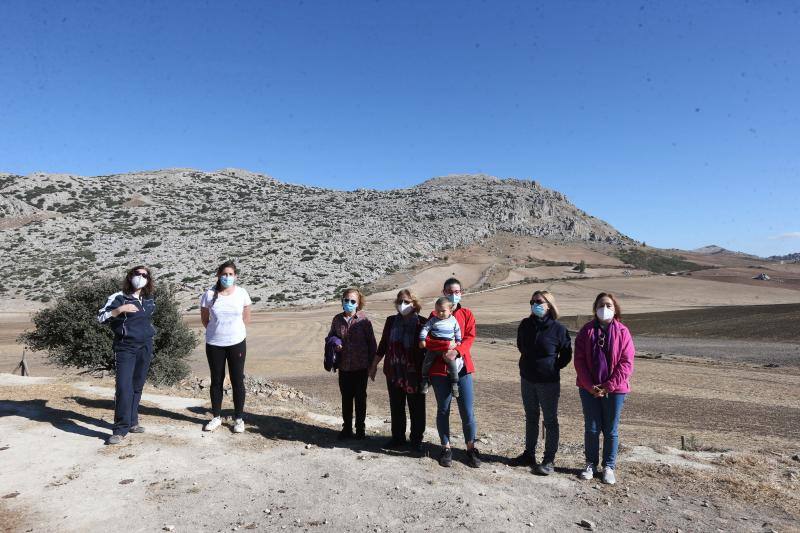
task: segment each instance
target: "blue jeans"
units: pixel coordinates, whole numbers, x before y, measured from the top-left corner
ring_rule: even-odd
[[[618,430],[621,413],[626,394],[622,393],[611,393],[602,398],[596,398],[587,391],[579,388],[583,410],[585,426],[585,454],[586,462],[596,467],[599,463],[599,435],[602,430],[604,438],[603,445],[603,467],[615,468],[619,440],[618,435]]]
[[[466,443],[472,442],[476,439],[477,429],[473,406],[474,395],[472,375],[466,373],[464,368],[459,375],[459,396],[457,400],[459,412],[461,418],[464,437]],[[436,423],[441,443],[444,447],[450,443],[449,419],[452,396],[451,382],[447,376],[431,376],[430,380],[437,400],[437,410]]]
[[[543,417],[545,429],[545,445],[542,463],[553,462],[558,448],[559,438],[559,425],[557,415],[560,392],[560,383],[533,383],[521,377],[521,391],[525,415],[526,440],[525,449],[529,455],[534,456],[539,435],[539,428],[540,410]]]

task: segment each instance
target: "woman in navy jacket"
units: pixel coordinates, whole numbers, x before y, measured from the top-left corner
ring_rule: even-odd
[[[512,466],[531,466],[538,475],[550,475],[554,470],[554,462],[559,440],[559,426],[557,417],[558,401],[560,394],[560,370],[570,363],[572,356],[572,349],[570,337],[566,327],[556,320],[559,315],[553,296],[549,291],[544,290],[534,292],[530,300],[531,314],[520,322],[517,338],[517,346],[521,354],[519,362],[522,399],[526,417],[526,449],[520,456],[511,460]],[[545,434],[545,448],[542,463],[537,465],[535,454],[538,437],[540,410],[544,418]]]
[[[155,310],[155,303],[153,298],[154,284],[150,270],[144,266],[137,266],[128,271],[123,284],[123,290],[110,296],[105,305],[98,313],[98,322],[109,323],[114,333],[113,349],[115,358],[116,386],[113,433],[105,443],[112,445],[121,443],[129,433],[144,433],[144,428],[138,424],[138,407],[153,355],[153,339],[156,331],[152,324],[152,317]]]

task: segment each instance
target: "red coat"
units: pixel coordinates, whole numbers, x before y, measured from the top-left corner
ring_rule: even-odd
[[[471,356],[471,349],[476,337],[476,325],[473,313],[468,308],[462,307],[460,303],[453,314],[461,329],[462,333],[462,342],[456,349],[464,360],[465,367],[467,373],[472,373],[475,371]],[[437,358],[430,370],[430,376],[447,376],[447,368],[442,358]],[[430,316],[434,316],[432,312]]]

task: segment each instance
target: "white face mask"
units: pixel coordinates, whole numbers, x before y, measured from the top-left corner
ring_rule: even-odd
[[[604,306],[596,310],[596,315],[599,320],[603,322],[607,322],[614,318],[614,310],[610,308]]]
[[[131,285],[137,290],[142,288],[146,286],[147,284],[147,279],[139,275],[135,275],[135,276],[131,278]]]
[[[412,304],[404,302],[395,305],[398,312],[402,315],[406,316],[407,315],[414,309]]]

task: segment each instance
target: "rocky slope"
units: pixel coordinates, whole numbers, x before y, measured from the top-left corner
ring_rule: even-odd
[[[417,261],[432,260],[438,250],[464,246],[501,231],[559,240],[576,240],[624,244],[632,241],[607,224],[574,207],[564,195],[530,180],[500,179],[483,175],[463,175],[434,178],[412,188],[381,191],[362,189],[347,192],[283,183],[270,177],[235,169],[205,173],[187,168],[94,177],[39,173],[26,176],[0,174],[0,263],[5,274],[0,285],[0,296],[49,301],[65,283],[104,275],[119,277],[125,268],[139,262],[153,266],[158,279],[177,283],[189,301],[212,282],[215,268],[223,259],[234,258],[242,269],[241,281],[262,305],[305,304],[328,300],[338,289],[351,284],[362,285]]]
[[[771,256],[768,259],[775,261],[796,262],[800,262],[800,251],[795,253],[791,253],[783,255],[779,255]]]

